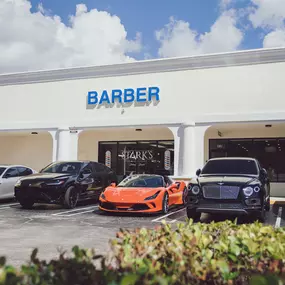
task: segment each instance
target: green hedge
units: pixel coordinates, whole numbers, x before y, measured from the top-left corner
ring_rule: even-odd
[[[63,252],[57,260],[46,261],[37,259],[37,250],[33,251],[29,263],[25,264],[18,270],[5,264],[5,258],[0,259],[0,284],[51,285],[131,285],[174,284],[172,285],[193,284],[251,284],[255,285],[272,284],[284,284],[285,272],[285,228],[275,229],[271,226],[265,226],[259,223],[239,225],[229,221],[207,224],[198,223],[194,225],[190,219],[189,224],[179,224],[174,228],[166,224],[154,229],[121,230],[117,235],[117,239],[111,241],[113,256],[110,260],[102,256],[97,256],[93,250],[87,250],[74,247],[71,256],[66,256]],[[101,263],[100,268],[96,268],[94,260]]]

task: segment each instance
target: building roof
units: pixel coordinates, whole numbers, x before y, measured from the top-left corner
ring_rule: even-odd
[[[48,82],[70,80],[122,76],[141,74],[178,71],[200,69],[214,68],[260,64],[285,62],[285,48],[273,48],[263,49],[248,50],[220,53],[199,55],[183,57],[155,59],[108,65],[79,67],[50,70],[46,70],[8,74],[4,74],[0,75],[0,86]]]

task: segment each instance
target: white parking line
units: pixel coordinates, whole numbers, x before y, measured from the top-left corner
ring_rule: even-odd
[[[82,208],[78,208],[71,210],[61,212],[53,214],[51,215],[55,216],[59,216],[64,215],[68,213],[78,212],[79,211],[91,209],[91,208],[94,209],[94,207],[99,207],[95,205],[92,206],[90,206]]]
[[[0,205],[0,210],[2,208],[6,208],[11,206],[20,205],[19,203],[10,203],[8,204],[4,204]]]
[[[275,228],[279,228],[281,224],[282,209],[282,207],[279,207],[278,211],[277,220],[276,218]]]
[[[80,212],[67,215],[62,215],[59,217],[69,217],[82,214],[91,212],[95,212],[93,211],[99,207],[97,206],[93,207],[93,208],[94,209]]]
[[[185,210],[185,208],[181,208],[183,209],[180,209],[176,211],[169,213],[163,216],[157,218],[153,220],[152,221],[152,222],[156,222],[161,220],[171,215],[175,214],[184,210]]]

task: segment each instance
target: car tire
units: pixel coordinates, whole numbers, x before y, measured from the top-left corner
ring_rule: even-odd
[[[166,193],[165,193],[163,198],[162,205],[162,214],[167,214],[169,210],[169,195]]]
[[[31,209],[33,207],[34,203],[33,201],[26,199],[22,199],[24,200],[20,200],[18,201],[22,207],[22,208],[27,209]]]
[[[74,186],[70,186],[66,191],[64,198],[64,204],[65,208],[70,209],[72,209],[76,207],[79,198],[79,194],[78,192]]]
[[[191,208],[187,208],[186,211],[187,211],[187,215],[188,219],[192,219],[195,223],[196,222],[200,221],[201,215],[201,213],[196,212],[196,210]]]
[[[262,209],[257,215],[257,220],[262,223],[264,223],[266,219],[266,205],[264,205]]]

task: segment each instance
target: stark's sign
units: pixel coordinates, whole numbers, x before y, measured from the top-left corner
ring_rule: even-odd
[[[130,150],[128,151],[123,151],[123,156],[124,156],[126,160],[143,160],[141,161],[149,160],[153,159],[153,154],[151,150]]]

